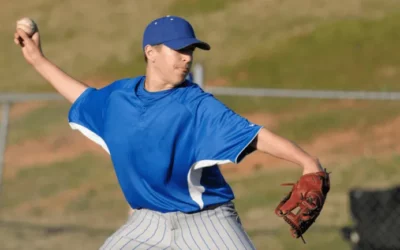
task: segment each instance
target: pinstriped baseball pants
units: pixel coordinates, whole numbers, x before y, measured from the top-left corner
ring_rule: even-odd
[[[135,210],[126,223],[110,237],[106,241],[100,250],[117,250],[149,249],[158,250],[162,249],[169,250],[186,250],[190,249],[197,250],[235,249],[240,250],[255,249],[251,241],[243,228],[233,203],[229,202],[215,208],[201,211],[197,213],[187,214],[179,212],[161,213],[145,209]]]

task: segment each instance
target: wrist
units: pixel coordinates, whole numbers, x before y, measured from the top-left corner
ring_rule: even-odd
[[[310,157],[304,165],[303,163],[303,174],[313,173],[317,172],[324,171],[320,163],[318,158]]]
[[[37,69],[39,68],[48,61],[44,56],[45,55],[41,55],[37,57],[32,60],[32,66],[36,68]]]

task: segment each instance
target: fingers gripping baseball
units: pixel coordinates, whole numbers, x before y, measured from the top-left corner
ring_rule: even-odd
[[[20,46],[25,59],[28,63],[33,64],[40,58],[44,56],[41,49],[40,38],[39,32],[36,24],[30,19],[25,19],[18,20],[16,31],[14,34],[14,43]],[[25,22],[20,21],[22,20]]]

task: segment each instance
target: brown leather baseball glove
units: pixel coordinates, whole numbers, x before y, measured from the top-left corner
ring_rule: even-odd
[[[283,218],[291,227],[290,231],[291,231],[293,237],[297,238],[301,237],[304,243],[305,243],[303,235],[307,230],[315,221],[319,215],[324,205],[327,194],[330,189],[330,178],[326,170],[319,172],[302,175],[297,183],[283,184],[281,185],[288,185],[292,186],[292,190],[289,193],[280,203],[275,210],[275,212],[278,216]]]

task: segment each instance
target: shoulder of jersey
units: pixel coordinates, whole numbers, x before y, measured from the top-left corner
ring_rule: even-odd
[[[113,82],[111,84],[113,88],[113,90],[122,89],[129,89],[133,87],[134,86],[139,83],[142,77],[143,76],[137,76],[139,77],[129,78],[124,78],[116,80]]]
[[[208,93],[207,93],[197,84],[191,81],[187,81],[184,87],[180,89],[180,94],[178,94],[178,101],[184,104],[188,107],[190,107],[195,108],[201,101],[210,96],[212,95]]]

